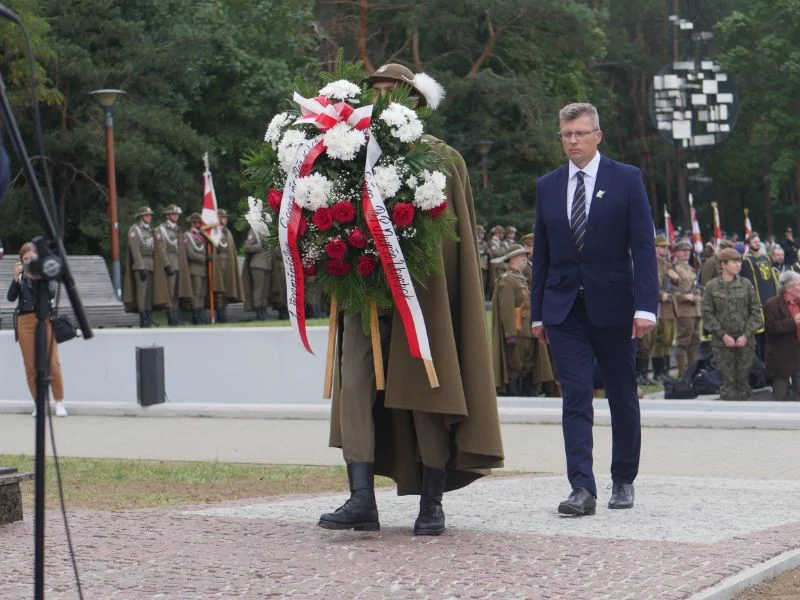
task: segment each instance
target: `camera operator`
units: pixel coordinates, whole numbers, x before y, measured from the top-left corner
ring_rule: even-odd
[[[36,246],[29,242],[22,245],[19,253],[20,261],[15,264],[14,278],[11,283],[7,295],[8,301],[18,301],[14,316],[15,335],[21,350],[25,367],[27,382],[31,395],[35,401],[36,395],[35,334],[37,325],[35,280],[28,267],[38,256]],[[58,346],[53,339],[53,331],[51,319],[52,307],[48,302],[48,318],[46,322],[47,352],[50,358],[50,372],[52,393],[55,401],[55,414],[60,417],[67,417],[67,412],[63,402],[63,380],[59,360]],[[54,285],[50,284],[50,296],[54,297]]]

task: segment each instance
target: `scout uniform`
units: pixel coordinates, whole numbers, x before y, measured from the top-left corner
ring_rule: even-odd
[[[675,355],[678,366],[678,375],[682,376],[688,365],[696,360],[700,343],[699,323],[701,313],[700,296],[695,292],[697,273],[688,263],[679,261],[673,266],[680,279],[676,284],[676,289],[672,294],[674,301],[676,316],[676,348]],[[691,244],[687,241],[682,241],[675,245],[675,250],[682,249],[691,249]]]
[[[202,221],[201,214],[193,213],[188,219],[192,229],[184,233],[184,243],[186,248],[192,291],[192,301],[191,306],[193,316],[192,320],[193,324],[201,324],[210,323],[210,319],[205,312],[208,298],[208,269],[207,264],[212,258],[207,252],[208,241],[199,228]]]
[[[123,284],[123,300],[126,312],[135,312],[139,314],[140,320],[140,327],[150,327],[155,325],[152,320],[153,298],[154,242],[153,232],[149,223],[143,219],[154,214],[150,207],[142,206],[136,213],[136,217],[140,220],[129,228],[126,239],[128,243],[125,278]]]

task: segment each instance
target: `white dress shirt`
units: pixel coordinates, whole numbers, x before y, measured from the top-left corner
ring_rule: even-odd
[[[577,173],[582,170],[584,175],[583,177],[585,189],[585,207],[587,219],[588,220],[591,205],[594,194],[601,157],[601,153],[597,152],[591,161],[582,169],[577,166],[571,161],[568,164],[569,173],[567,189],[567,217],[571,224],[571,215],[574,196],[577,185]],[[652,322],[656,322],[656,315],[650,312],[637,310],[634,315],[634,319],[644,319]],[[533,321],[531,327],[537,327],[542,325],[542,321]]]

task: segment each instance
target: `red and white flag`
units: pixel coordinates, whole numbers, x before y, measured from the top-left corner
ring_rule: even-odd
[[[218,209],[217,201],[213,184],[213,181],[208,162],[208,154],[206,153],[204,157],[205,170],[203,176],[203,203],[201,215],[202,221],[201,229],[215,247],[218,245],[222,237],[222,233],[219,226]]]
[[[745,238],[749,238],[752,233],[752,226],[751,222],[749,218],[749,209],[745,208],[744,210],[745,220]]]
[[[675,238],[675,231],[674,226],[672,222],[671,217],[665,204],[664,212],[665,226],[666,233],[670,246],[674,244]]]
[[[698,256],[702,254],[703,250],[703,245],[701,231],[696,211],[693,205],[693,199],[691,194],[689,194],[689,200],[691,216],[693,247]]]
[[[720,241],[722,238],[720,219],[717,202],[712,202],[713,216],[714,238],[714,245],[718,246]]]

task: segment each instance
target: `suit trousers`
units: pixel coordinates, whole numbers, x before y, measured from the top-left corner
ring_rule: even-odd
[[[37,324],[37,319],[35,313],[26,313],[18,316],[17,323],[17,334],[25,368],[27,383],[32,398],[36,400],[36,374],[35,351],[35,335]],[[63,380],[59,359],[58,345],[54,341],[52,335],[52,324],[48,321],[46,325],[47,349],[50,354],[50,383],[54,400],[62,401],[64,397]]]
[[[140,273],[143,271],[135,271],[133,274],[136,291],[137,312],[141,313],[147,311],[151,311],[153,307],[154,278],[152,270],[143,270],[148,275],[145,281],[140,280]]]
[[[562,390],[562,423],[569,481],[573,488],[584,487],[596,496],[596,485],[593,473],[593,435],[593,374],[595,361],[603,381],[610,408],[612,429],[612,452],[611,475],[615,483],[632,483],[638,474],[641,443],[640,414],[634,359],[635,350],[631,338],[632,322],[623,326],[597,327],[590,322],[583,297],[580,293],[563,323],[546,326],[546,331],[555,360]]]
[[[363,462],[373,463],[375,459],[375,430],[373,410],[377,395],[371,338],[363,332],[360,315],[347,314],[344,318],[342,339],[340,419],[343,455],[346,463]],[[449,437],[443,414],[413,411],[413,417],[422,464],[437,469],[444,469],[449,458]],[[386,368],[391,331],[392,315],[378,317],[382,351]]]

